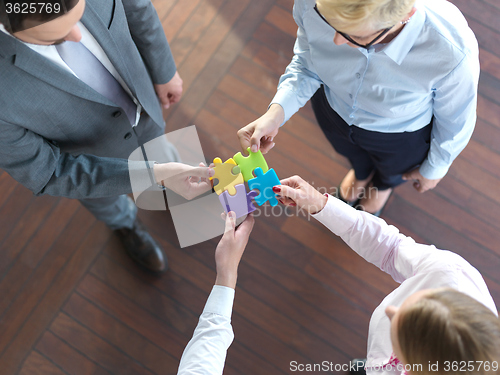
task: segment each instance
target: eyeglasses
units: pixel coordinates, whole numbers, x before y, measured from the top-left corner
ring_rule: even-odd
[[[324,21],[338,33],[347,40],[351,43],[359,47],[366,48],[364,49],[369,49],[375,42],[388,33],[393,27],[393,26],[385,29],[380,32],[371,42],[365,45],[359,43],[352,39],[349,35],[337,30],[336,28],[331,25],[319,11],[316,4],[315,4],[314,9],[319,16]]]

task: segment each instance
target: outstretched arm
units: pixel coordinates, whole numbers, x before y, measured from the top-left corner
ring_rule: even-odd
[[[359,211],[330,195],[326,196],[320,193],[300,177],[295,176],[281,181],[282,185],[275,187],[275,192],[281,195],[280,200],[286,205],[294,204],[308,211],[312,216],[345,241],[348,246],[365,259],[393,277],[394,281],[401,282],[421,272],[427,272],[433,269],[443,268],[443,258],[451,259],[449,255],[443,256],[444,251],[439,251],[433,246],[418,244],[411,238],[401,234],[397,228],[388,224],[383,220],[363,211]]]
[[[323,82],[316,73],[311,59],[309,43],[306,30],[303,23],[303,15],[308,6],[307,2],[296,0],[293,9],[293,17],[298,26],[297,37],[294,47],[294,56],[279,81],[278,90],[269,107],[267,112],[254,121],[238,131],[239,140],[244,153],[249,146],[254,152],[260,149],[265,154],[275,146],[274,139],[277,135],[280,127],[310,99]]]
[[[231,324],[231,315],[237,278],[238,267],[254,223],[254,218],[250,214],[236,230],[234,213],[232,211],[226,218],[226,230],[215,252],[217,274],[216,281],[192,338],[186,347],[181,359],[178,375],[209,375],[222,374],[227,350],[231,344],[234,336]]]

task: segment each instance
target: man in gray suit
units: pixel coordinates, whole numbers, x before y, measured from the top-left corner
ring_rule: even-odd
[[[36,8],[37,1],[20,1],[0,0],[0,166],[15,179],[37,195],[46,194],[77,199],[99,219],[103,221],[120,236],[128,252],[137,263],[155,272],[163,272],[167,267],[167,260],[161,249],[136,218],[137,206],[125,195],[131,193],[129,169],[155,177],[156,181],[162,180],[152,163],[128,163],[128,155],[144,143],[164,134],[164,122],[160,106],[167,108],[182,96],[182,84],[160,21],[150,0],[51,0],[51,11]],[[176,150],[172,147],[165,150],[166,158],[176,162]],[[66,12],[53,16],[57,5]],[[28,13],[20,13],[25,2]]]

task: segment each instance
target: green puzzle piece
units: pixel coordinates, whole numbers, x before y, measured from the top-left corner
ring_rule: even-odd
[[[239,152],[233,156],[233,160],[237,163],[241,170],[241,172],[245,181],[249,181],[255,177],[252,173],[256,168],[260,167],[265,174],[269,169],[267,163],[261,151],[259,150],[256,152],[252,152],[248,146],[247,151],[249,154],[248,158],[244,156]]]

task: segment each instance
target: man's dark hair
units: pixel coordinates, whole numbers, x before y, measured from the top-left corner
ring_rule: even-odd
[[[53,20],[67,13],[76,6],[79,0],[43,0],[43,2],[40,0],[0,0],[0,23],[4,25],[5,29],[10,33],[14,33],[28,29]]]

